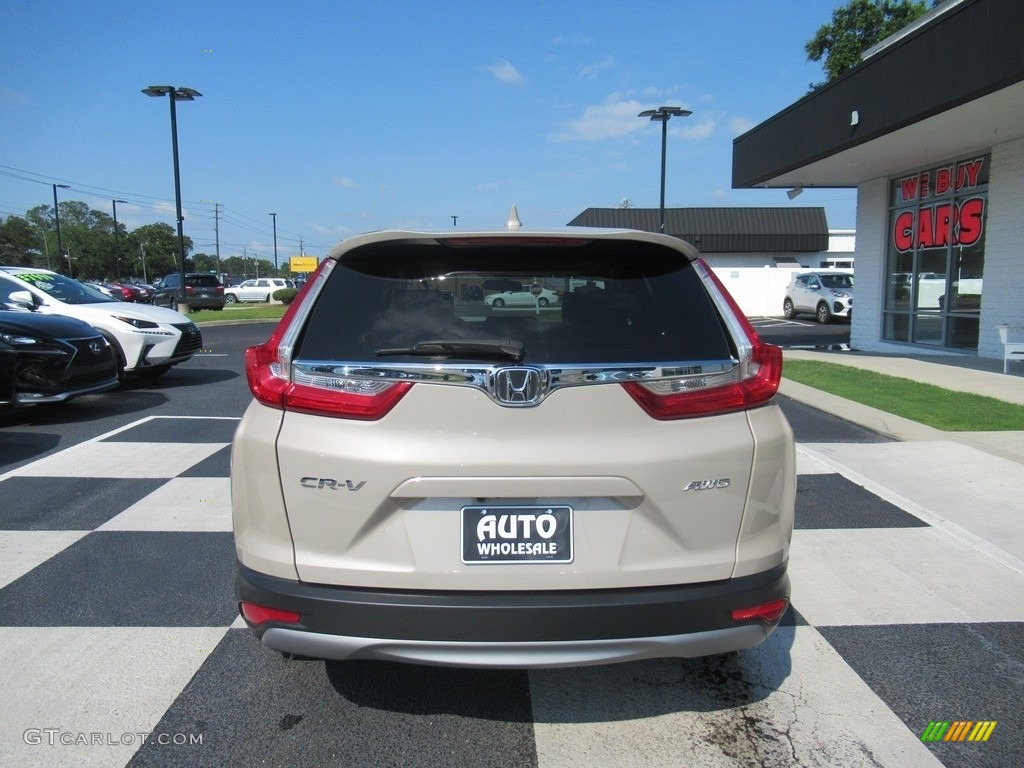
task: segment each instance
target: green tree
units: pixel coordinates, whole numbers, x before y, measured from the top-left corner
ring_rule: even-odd
[[[218,268],[218,261],[216,256],[202,252],[193,255],[191,259],[193,265],[193,269],[198,272],[216,272]]]
[[[15,216],[9,216],[0,226],[0,264],[23,266],[41,266],[40,262],[45,263],[45,258],[43,254],[43,242],[40,236],[41,232],[26,219]]]
[[[165,223],[155,223],[141,226],[127,234],[126,260],[132,265],[131,275],[143,277],[151,281],[179,271],[178,242],[176,230],[170,225]],[[185,270],[192,270],[193,266],[188,256],[194,246],[191,239],[185,235],[184,240],[186,258]]]
[[[926,13],[928,9],[924,0],[850,0],[847,4],[836,9],[833,13],[831,23],[821,26],[815,35],[805,46],[808,60],[816,62],[824,60],[823,66],[827,79],[824,83],[811,84],[812,90],[834,80],[859,63],[863,52]],[[932,0],[932,7],[937,6],[941,0]]]
[[[83,279],[98,279],[114,276],[115,267],[112,218],[104,212],[89,208],[85,202],[69,200],[60,203],[61,247],[64,253],[62,258],[58,251],[53,207],[45,205],[36,206],[26,213],[25,220],[33,230],[41,247],[41,253],[34,257],[35,263]]]

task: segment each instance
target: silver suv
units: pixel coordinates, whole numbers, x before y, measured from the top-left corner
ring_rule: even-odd
[[[761,643],[775,629],[789,603],[787,564],[793,521],[795,466],[792,432],[774,398],[781,376],[782,351],[761,341],[693,247],[673,237],[638,232],[574,229],[555,232],[502,231],[466,233],[381,232],[354,237],[333,248],[265,344],[247,350],[246,373],[254,396],[233,439],[231,485],[238,569],[236,587],[241,614],[263,644],[289,655],[337,659],[356,658],[481,667],[549,667],[728,652]],[[499,307],[485,298],[514,282],[528,287],[536,302]]]
[[[787,287],[783,305],[783,313],[786,319],[792,319],[802,313],[814,314],[819,323],[827,324],[837,317],[852,320],[853,283],[854,284],[853,272],[846,270],[823,270],[819,271],[794,273]]]

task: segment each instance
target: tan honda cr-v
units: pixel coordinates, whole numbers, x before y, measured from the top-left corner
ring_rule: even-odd
[[[789,585],[786,571],[796,489],[792,432],[774,399],[781,375],[781,351],[761,341],[693,247],[673,237],[629,231],[574,229],[535,233],[519,229],[485,232],[378,232],[345,240],[327,256],[266,343],[247,350],[246,371],[254,397],[233,440],[231,479],[240,612],[264,645],[287,654],[330,659],[362,658],[479,667],[545,667],[604,663],[654,657],[711,655],[752,646],[768,638],[788,606]],[[539,300],[499,304],[487,296],[525,290]]]

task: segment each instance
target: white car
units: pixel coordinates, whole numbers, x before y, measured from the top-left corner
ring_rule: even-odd
[[[285,288],[294,287],[292,281],[279,278],[258,278],[244,281],[241,285],[226,288],[224,292],[224,299],[226,304],[232,304],[240,302],[271,302],[274,292]]]
[[[495,308],[512,307],[545,307],[558,303],[559,298],[556,293],[533,283],[533,285],[524,285],[518,289],[505,291],[484,296],[484,304]]]
[[[190,359],[202,346],[202,336],[199,328],[185,316],[173,310],[151,305],[118,301],[85,284],[49,270],[26,267],[0,267],[0,302],[12,309],[64,316],[82,320],[100,331],[114,348],[120,378],[129,373],[152,377],[162,375],[173,365]]]
[[[254,397],[234,436],[230,469],[237,566],[236,593],[243,618],[265,647],[301,657],[384,660],[473,667],[551,667],[720,654],[760,644],[778,625],[789,604],[787,569],[796,485],[794,437],[775,397],[782,371],[782,350],[764,343],[692,246],[675,237],[651,233],[576,228],[562,231],[380,232],[349,238],[332,250],[268,340],[246,351],[246,374]],[[563,297],[543,312],[481,313],[477,302],[452,300],[475,286],[514,281],[529,286],[537,273]]]
[[[814,314],[818,322],[822,324],[828,323],[834,318],[852,319],[852,311],[854,276],[851,270],[829,270],[793,273],[787,287],[783,305],[784,318],[792,319],[801,313]]]

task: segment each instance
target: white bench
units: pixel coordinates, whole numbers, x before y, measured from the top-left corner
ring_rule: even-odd
[[[1008,373],[1008,365],[1011,360],[1020,360],[1024,361],[1024,328],[1020,327],[1013,327],[1006,324],[1001,324],[998,329],[1003,347],[1004,373]]]

